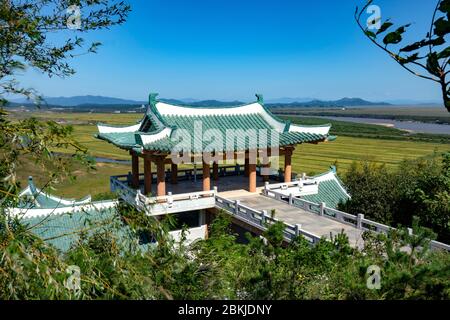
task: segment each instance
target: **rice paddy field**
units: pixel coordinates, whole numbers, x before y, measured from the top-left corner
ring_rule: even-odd
[[[330,165],[337,165],[339,174],[344,173],[353,161],[369,161],[385,165],[389,168],[394,168],[403,160],[429,156],[434,152],[441,152],[450,151],[450,143],[417,141],[406,139],[379,139],[372,136],[364,137],[356,137],[352,134],[355,128],[350,124],[352,133],[346,136],[345,129],[345,122],[341,122],[338,137],[335,141],[323,143],[298,145],[293,155],[293,171],[299,173],[315,174],[323,172],[329,169]],[[81,144],[88,148],[93,156],[113,159],[128,160],[131,158],[126,151],[121,150],[106,142],[95,138],[96,128],[95,123],[102,122],[113,124],[133,124],[142,116],[138,114],[52,113],[45,112],[32,114],[37,117],[43,119],[49,119],[64,123],[72,124],[74,128],[74,135]],[[63,196],[77,198],[90,194],[94,196],[103,193],[109,192],[109,175],[125,174],[130,170],[130,166],[126,164],[106,163],[98,163],[95,171],[87,172],[82,168],[76,168],[75,175],[78,177],[75,182],[65,181],[58,185],[54,193]],[[28,166],[22,169],[20,178],[25,185],[27,176],[32,175],[39,181],[39,170],[33,170],[33,166]],[[367,130],[371,132],[373,125],[368,125]],[[13,114],[12,116],[18,118],[24,115]],[[360,127],[362,134],[365,127]],[[282,158],[279,166],[283,165]]]
[[[345,172],[353,161],[370,161],[380,164],[384,164],[389,168],[395,168],[403,159],[413,159],[430,155],[434,152],[439,152],[450,151],[450,144],[445,144],[411,141],[389,140],[340,136],[333,142],[320,143],[319,145],[308,144],[301,145],[296,148],[293,159],[293,168],[295,172],[318,173],[323,172],[332,164],[336,163],[339,173]]]

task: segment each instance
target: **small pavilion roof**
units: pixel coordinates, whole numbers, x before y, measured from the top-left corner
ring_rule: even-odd
[[[335,166],[331,166],[329,171],[312,177],[314,180],[319,182],[318,190],[317,194],[306,195],[301,197],[301,198],[311,202],[318,203],[324,202],[327,207],[337,209],[339,202],[343,202],[344,203],[351,198],[350,194],[347,191],[343,183],[337,175],[336,168]]]
[[[136,124],[122,127],[99,124],[97,138],[105,140],[123,149],[136,151],[141,154],[144,150],[170,153],[179,142],[191,139],[191,152],[195,153],[199,146],[202,150],[214,140],[215,142],[216,150],[221,147],[223,152],[230,151],[241,151],[253,148],[271,147],[271,143],[277,146],[288,146],[303,143],[315,143],[328,140],[335,140],[334,136],[328,135],[331,125],[309,126],[296,125],[278,118],[264,107],[262,95],[256,95],[258,101],[244,105],[225,107],[198,107],[175,105],[156,100],[157,94],[150,94],[149,104],[143,118]],[[201,128],[202,135],[209,131],[212,140],[199,142],[195,133]],[[256,135],[256,145],[247,137],[251,129]],[[226,141],[230,131],[233,130],[235,137],[233,144]],[[267,139],[262,139],[262,132],[266,132]],[[216,139],[219,134],[222,138],[219,143]],[[258,141],[263,141],[264,146]]]
[[[19,199],[18,208],[23,209],[50,209],[70,207],[78,206],[87,204],[91,202],[91,196],[86,196],[85,198],[78,200],[70,199],[66,199],[51,195],[36,187],[31,176],[28,179],[28,186],[19,193]]]
[[[18,217],[22,223],[30,227],[32,232],[62,251],[66,251],[75,243],[80,239],[82,231],[92,234],[96,231],[102,231],[109,229],[115,232],[120,240],[128,239],[125,235],[130,231],[128,227],[120,225],[117,217],[118,215],[116,206],[117,200],[92,202],[90,195],[80,200],[65,199],[49,194],[36,187],[30,175],[28,182],[28,186],[19,193],[19,201],[17,207],[5,209],[10,215]],[[118,223],[119,227],[116,229],[114,223]]]

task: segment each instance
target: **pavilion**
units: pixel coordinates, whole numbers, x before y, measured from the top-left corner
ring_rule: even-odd
[[[166,195],[166,184],[165,165],[171,165],[171,183],[177,184],[178,164],[183,163],[202,162],[203,191],[211,190],[211,173],[214,180],[218,180],[219,162],[241,159],[245,161],[245,174],[248,178],[248,192],[256,192],[256,167],[258,159],[264,170],[260,172],[266,182],[270,173],[271,157],[284,156],[284,182],[290,182],[292,178],[291,161],[292,154],[297,144],[306,143],[317,143],[336,139],[328,133],[331,125],[310,126],[293,124],[275,117],[264,105],[262,95],[256,94],[257,101],[243,105],[227,107],[199,107],[175,105],[156,100],[157,94],[150,94],[148,107],[142,119],[134,125],[122,127],[99,124],[97,138],[107,141],[122,149],[128,150],[131,156],[132,168],[131,173],[132,177],[131,182],[133,188],[139,188],[139,158],[143,159],[144,169],[144,194],[152,194],[152,181],[151,162],[156,165],[157,186],[156,197]],[[234,135],[230,141],[230,135]]]

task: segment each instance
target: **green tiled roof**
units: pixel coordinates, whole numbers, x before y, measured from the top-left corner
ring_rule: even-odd
[[[214,108],[181,106],[177,106],[156,102],[156,95],[152,94],[147,110],[138,128],[134,126],[126,127],[119,129],[109,126],[100,125],[97,138],[105,140],[121,148],[134,151],[148,150],[170,152],[181,140],[186,141],[190,136],[192,148],[190,152],[198,152],[203,150],[196,150],[197,146],[203,149],[213,141],[206,141],[199,145],[194,141],[196,129],[201,123],[201,135],[212,129],[220,132],[223,139],[221,151],[232,151],[260,147],[270,147],[271,140],[270,135],[279,135],[273,140],[280,144],[276,146],[283,146],[331,140],[336,138],[328,135],[329,125],[319,126],[304,126],[292,125],[287,121],[280,120],[269,112],[262,104],[262,96],[258,95],[258,102],[242,106]],[[246,130],[255,130],[257,135],[262,128],[268,136],[268,145],[264,144],[256,146],[248,145],[248,141],[244,143]],[[227,130],[234,130],[236,134],[245,134],[236,138],[234,145],[229,145],[226,140],[227,136]],[[166,135],[162,130],[169,130]],[[257,138],[258,144],[261,139]]]
[[[125,132],[123,133],[105,133],[99,134],[98,133],[97,138],[104,140],[124,149],[131,149],[134,147],[138,146],[136,139],[135,133],[138,133],[136,132]]]
[[[52,209],[57,208],[70,207],[82,204],[90,200],[90,196],[87,197],[78,201],[70,199],[65,199],[50,195],[42,190],[38,189],[34,184],[33,179],[31,176],[28,179],[28,187],[21,191],[19,195],[19,199],[18,208],[27,209],[33,208],[46,209]]]
[[[84,211],[27,218],[22,218],[22,222],[30,227],[32,232],[61,251],[66,251],[79,240],[82,233],[89,235],[101,230],[109,230],[114,233],[121,244],[125,244],[130,241],[138,241],[137,237],[132,233],[130,228],[124,224],[119,218],[115,207],[97,210],[95,209]]]
[[[36,187],[33,182],[32,177],[29,177],[27,188],[21,191],[19,195],[19,203],[17,208],[12,208],[12,210],[18,211],[22,223],[27,225],[33,233],[62,251],[67,251],[73,244],[77,242],[83,232],[89,235],[93,234],[96,230],[111,230],[117,237],[119,241],[123,244],[137,238],[133,236],[131,230],[120,219],[113,201],[97,202],[91,202],[89,196],[80,201],[62,199],[46,193]]]
[[[279,146],[292,145],[300,143],[314,142],[323,140],[327,137],[320,135],[295,132],[288,132],[279,134],[278,140]],[[169,152],[177,145],[177,141],[172,141],[171,138],[164,138],[148,144],[145,144],[144,149],[160,151],[165,152]],[[231,145],[228,145],[226,139],[222,140],[222,150],[229,151],[242,151],[254,147],[245,136],[241,136],[234,139],[234,143],[231,150]],[[262,145],[257,144],[257,147],[270,147],[271,145],[270,137],[266,144]],[[198,143],[203,148],[207,147],[212,141],[203,141],[203,143]],[[192,135],[191,138],[192,142],[191,145],[195,146],[196,144],[195,139]],[[222,137],[226,137],[225,133]],[[258,137],[255,141],[259,141]]]
[[[309,195],[303,196],[301,198],[311,202],[318,203],[324,202],[327,207],[336,209],[340,201],[344,202],[351,198],[345,190],[345,188],[340,180],[337,176],[334,167],[333,167],[331,171],[327,173],[318,175],[318,176],[312,178],[319,178],[326,175],[327,176],[326,180],[319,181],[318,193],[313,195]]]
[[[87,230],[91,233],[105,225],[106,221],[110,221],[114,218],[115,208],[111,208],[100,211],[75,212],[71,213],[57,214],[45,216],[40,216],[29,218],[23,218],[22,222],[30,227],[35,226],[31,230],[32,232],[57,248],[63,251],[68,250],[72,244],[76,242],[79,238],[81,230]]]
[[[345,193],[341,191],[339,184],[333,180],[328,181],[324,181],[320,182],[319,186],[319,190],[317,194],[313,195],[302,196],[302,198],[306,200],[311,202],[318,203],[324,202],[327,207],[333,208],[337,208],[338,203],[341,201],[345,202],[349,198]]]

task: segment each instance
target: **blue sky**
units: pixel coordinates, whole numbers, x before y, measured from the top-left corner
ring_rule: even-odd
[[[357,5],[362,5],[366,0],[323,0],[319,1],[249,0],[131,0],[132,12],[126,24],[108,30],[84,35],[87,40],[101,41],[103,45],[97,54],[81,56],[71,62],[78,74],[66,79],[48,78],[30,69],[21,79],[24,84],[35,88],[46,96],[99,95],[145,100],[150,92],[159,92],[162,97],[179,98],[251,100],[255,92],[262,92],[266,99],[285,97],[308,97],[326,99],[335,99],[343,97],[359,97],[372,100],[412,99],[419,100],[439,100],[439,88],[433,83],[410,75],[364,37],[352,18]],[[409,31],[409,36],[415,40],[424,35],[428,29],[435,2],[428,0],[379,0],[374,3],[380,6],[383,18],[391,17],[397,23],[415,22]]]

